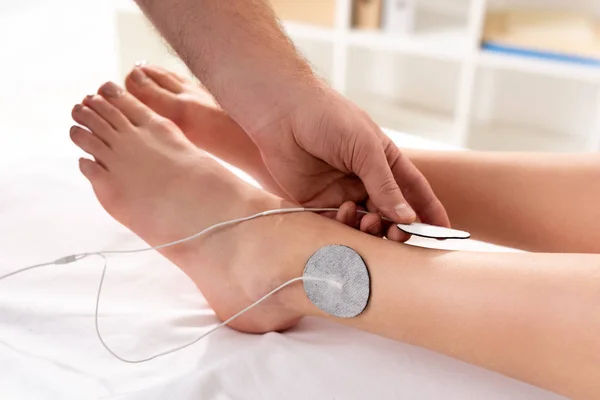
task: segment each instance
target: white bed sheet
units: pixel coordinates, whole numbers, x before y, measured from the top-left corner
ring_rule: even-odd
[[[98,342],[94,330],[93,311],[101,264],[100,259],[89,259],[74,264],[31,271],[0,283],[0,398],[5,399],[420,399],[521,399],[552,400],[560,397],[494,373],[431,352],[317,319],[306,318],[295,328],[283,334],[247,335],[224,328],[188,349],[152,362],[135,365],[125,364],[113,358]],[[97,203],[90,187],[77,171],[75,153],[57,148],[52,158],[38,156],[0,164],[0,275],[26,265],[54,259],[74,252],[143,246],[142,242],[110,218]],[[180,271],[154,253],[111,258],[101,305],[101,329],[107,341],[123,356],[139,358],[188,341],[216,324],[217,320],[202,296]],[[438,144],[395,133],[389,134],[403,146],[442,148]],[[455,248],[504,250],[470,242],[444,243]]]

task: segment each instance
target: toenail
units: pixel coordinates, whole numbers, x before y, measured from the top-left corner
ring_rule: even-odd
[[[109,82],[105,84],[100,88],[100,93],[105,96],[108,97],[118,97],[122,95],[123,93],[123,89],[119,87],[119,86],[112,82]]]
[[[148,65],[148,62],[145,60],[140,60],[136,61],[134,65],[136,66],[134,67],[139,67],[143,66]]]
[[[82,108],[83,108],[81,104],[76,104],[73,108],[73,112],[80,112]]]
[[[145,73],[139,68],[136,68],[132,71],[131,76],[132,78],[135,83],[139,84],[143,84],[147,77]]]

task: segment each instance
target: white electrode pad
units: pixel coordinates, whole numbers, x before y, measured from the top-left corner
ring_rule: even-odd
[[[470,233],[465,231],[419,223],[413,223],[411,224],[397,224],[399,229],[408,234],[428,238],[444,240],[447,239],[470,239]]]
[[[359,315],[366,308],[370,295],[370,279],[367,267],[361,256],[355,251],[347,246],[337,245],[329,245],[320,249],[310,257],[304,269],[303,278],[304,289],[310,301],[323,311],[336,317],[349,318]]]

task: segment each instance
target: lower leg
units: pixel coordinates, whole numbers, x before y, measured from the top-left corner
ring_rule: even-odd
[[[474,238],[531,251],[554,252],[575,252],[600,253],[600,229],[597,224],[600,219],[600,186],[594,184],[600,176],[600,160],[596,155],[588,154],[573,155],[510,153],[454,152],[438,152],[407,150],[407,154],[427,178],[447,210],[454,226],[471,232]]]

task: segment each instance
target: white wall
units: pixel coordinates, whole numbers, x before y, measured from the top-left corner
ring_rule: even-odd
[[[27,155],[67,151],[76,151],[68,138],[68,130],[72,122],[70,116],[71,108],[87,94],[94,92],[103,81],[117,78],[117,59],[114,20],[114,2],[109,0],[67,0],[11,2],[8,8],[6,0],[0,0],[0,96],[0,162]]]

